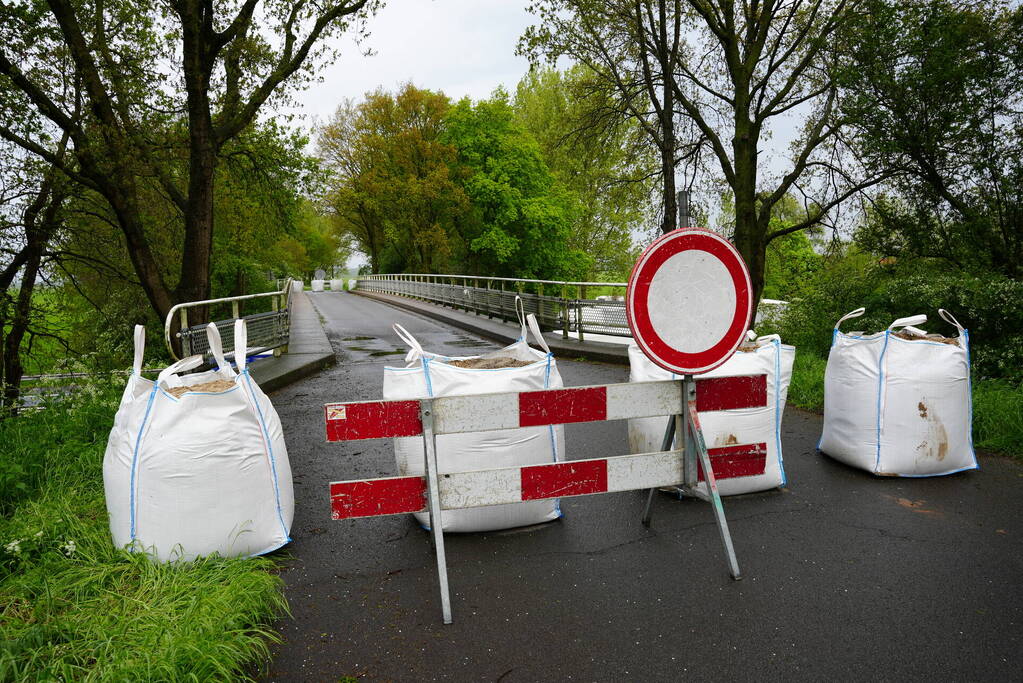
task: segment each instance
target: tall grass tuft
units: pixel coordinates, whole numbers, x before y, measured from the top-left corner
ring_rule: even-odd
[[[980,380],[973,383],[973,426],[975,447],[1023,456],[1023,385],[1015,385],[1009,382],[993,380]]]
[[[188,563],[160,564],[113,547],[108,529],[101,470],[104,449],[118,395],[115,389],[107,389],[82,402],[59,406],[0,423],[3,462],[20,464],[30,485],[0,515],[0,681],[69,680],[96,681],[119,680],[247,680],[268,657],[268,644],[279,638],[265,625],[287,609],[273,560],[209,558]]]
[[[824,400],[824,374],[827,361],[811,353],[801,352],[797,350],[788,395],[788,403],[804,409],[816,412],[823,412]]]

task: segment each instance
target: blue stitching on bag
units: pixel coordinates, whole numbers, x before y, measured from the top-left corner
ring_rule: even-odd
[[[969,336],[968,331],[964,328],[961,334],[964,338],[967,361],[968,403],[969,408],[968,415],[968,423],[967,425],[971,454],[973,458],[973,467],[968,469],[980,469],[975,450],[972,433],[973,414],[972,405],[972,366],[969,347]]]
[[[555,463],[559,462],[557,448],[557,443],[553,425],[548,425],[549,435],[553,458]],[[551,368],[551,363],[553,359],[553,353],[547,353],[547,364],[545,374],[544,389],[550,389],[549,384]],[[560,497],[554,500],[554,509],[558,518],[563,516],[560,505]]]
[[[777,457],[781,478],[781,486],[785,486],[787,482],[787,478],[784,470],[780,432],[781,415],[780,402],[780,378],[781,374],[780,353],[781,340],[773,340],[773,344],[775,348],[775,429],[777,452]]]
[[[881,403],[885,376],[884,369],[884,361],[887,348],[890,331],[886,331],[884,345],[880,354],[878,364],[879,375],[878,384],[877,410],[876,429],[876,458],[874,471],[877,472],[880,466],[881,444],[881,422],[882,408]]]
[[[276,508],[283,532],[289,543],[291,539],[282,515],[279,487],[271,441],[262,411],[252,389],[252,381],[247,367],[243,374],[248,382],[249,388],[249,393],[253,404],[256,409],[260,424],[264,434],[268,457],[269,457],[274,484]]]
[[[429,365],[430,359],[424,356],[421,359],[428,394],[430,398],[434,397],[432,382],[429,369]]]
[[[148,400],[145,414],[136,437],[136,441],[133,454],[130,478],[130,541],[134,542],[136,535],[135,491],[136,487],[136,475],[138,456],[143,432],[148,421],[155,398],[158,385],[154,383]]]

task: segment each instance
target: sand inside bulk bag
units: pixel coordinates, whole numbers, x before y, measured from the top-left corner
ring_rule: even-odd
[[[713,448],[737,444],[765,443],[767,447],[764,473],[757,476],[717,479],[719,495],[736,495],[772,489],[786,484],[781,441],[781,427],[795,355],[795,348],[781,343],[778,335],[769,335],[744,343],[725,363],[699,377],[716,377],[763,374],[767,377],[767,404],[763,407],[700,413],[700,420],[707,448]],[[629,444],[631,453],[655,452],[661,449],[667,417],[629,419]],[[649,360],[635,344],[629,344],[630,382],[676,379],[680,376],[659,367]]]

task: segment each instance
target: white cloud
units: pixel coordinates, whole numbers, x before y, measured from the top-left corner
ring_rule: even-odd
[[[366,57],[350,38],[338,39],[342,53],[338,60],[321,71],[324,81],[297,95],[297,112],[305,115],[307,123],[328,118],[344,98],[361,99],[365,93],[380,87],[393,91],[402,83],[411,80],[417,87],[442,91],[453,100],[468,96],[474,99],[486,98],[501,84],[511,91],[528,69],[528,60],[514,55],[518,38],[536,19],[526,11],[524,0],[391,0],[368,24],[371,35],[361,47],[373,49],[374,55]]]

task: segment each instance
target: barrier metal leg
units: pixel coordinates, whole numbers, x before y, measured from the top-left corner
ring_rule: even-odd
[[[661,451],[666,451],[671,449],[676,430],[676,416],[670,416],[667,422],[664,435],[662,442]],[[650,526],[650,522],[652,514],[652,502],[654,495],[656,489],[649,489],[646,504],[642,518],[642,522],[644,526]]]
[[[686,435],[686,464],[692,460],[695,468],[695,458],[690,458],[688,454],[692,453],[699,457],[718,529],[725,549],[732,579],[740,580],[741,576],[720,497],[703,436],[696,407],[696,385],[693,376],[687,374],[685,381],[687,404]]]
[[[425,446],[424,453],[428,493],[428,503],[431,532],[436,556],[442,609],[443,623],[451,624],[452,620],[442,523],[442,516],[439,497],[439,485],[433,411],[432,406],[433,400],[421,400],[421,416]]]

